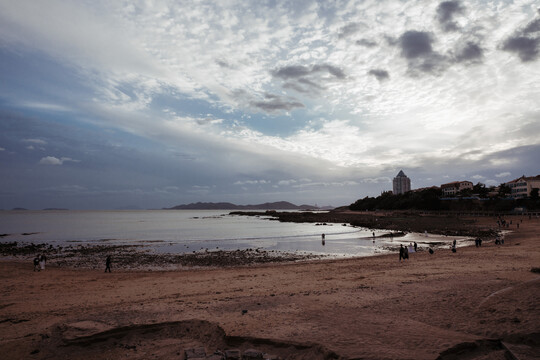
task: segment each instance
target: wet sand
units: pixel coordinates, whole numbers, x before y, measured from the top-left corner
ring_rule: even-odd
[[[179,271],[116,270],[109,274],[101,270],[65,268],[51,262],[43,272],[33,272],[31,263],[14,260],[0,260],[2,291],[0,295],[0,349],[5,359],[112,359],[125,358],[154,359],[185,358],[185,350],[203,347],[208,356],[217,350],[253,348],[285,359],[504,359],[510,352],[520,359],[534,359],[540,348],[540,309],[538,298],[540,291],[540,220],[524,218],[518,230],[514,225],[522,217],[512,217],[514,224],[503,245],[496,245],[491,241],[484,241],[481,247],[459,248],[456,254],[448,250],[437,250],[432,256],[427,251],[412,254],[408,261],[400,263],[397,254],[355,259],[305,261],[296,263],[276,263],[218,268],[197,268]],[[494,218],[478,218],[478,226],[493,226]]]

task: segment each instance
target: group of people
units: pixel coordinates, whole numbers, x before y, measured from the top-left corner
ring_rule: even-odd
[[[45,269],[46,260],[46,256],[42,254],[37,256],[33,259],[33,264],[34,266],[33,271],[40,271]]]
[[[409,253],[412,252],[416,252],[417,250],[417,244],[415,241],[413,245],[413,243],[410,243],[408,247],[406,245],[404,248],[403,244],[400,244],[399,259],[400,262],[409,258]]]
[[[499,228],[510,228],[510,224],[511,226],[513,224],[513,220],[507,221],[499,216],[498,221],[497,219],[497,224]],[[523,223],[523,219],[518,220],[520,221],[516,220],[516,226],[519,230],[520,224],[521,223]],[[529,215],[529,220],[531,220],[531,215]]]
[[[403,244],[400,244],[399,259],[400,262],[402,262],[402,260],[407,260],[409,257],[409,252],[408,248],[403,246]]]

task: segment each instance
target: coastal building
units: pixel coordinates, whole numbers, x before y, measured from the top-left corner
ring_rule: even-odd
[[[473,183],[469,181],[456,181],[444,184],[441,185],[441,189],[443,196],[453,196],[466,189],[473,189]]]
[[[540,175],[532,177],[525,177],[524,175],[521,177],[516,179],[509,182],[505,183],[511,190],[510,196],[515,199],[520,198],[525,198],[530,197],[533,189],[540,189]]]
[[[406,176],[402,170],[400,170],[400,171],[397,175],[393,180],[393,194],[395,195],[399,194],[403,194],[411,190],[411,184],[410,179]]]

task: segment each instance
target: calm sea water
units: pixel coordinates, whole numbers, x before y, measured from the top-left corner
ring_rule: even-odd
[[[384,252],[387,247],[417,241],[420,246],[425,243],[436,241],[451,242],[450,238],[412,233],[400,238],[372,240],[372,233],[379,235],[389,231],[357,228],[340,224],[318,226],[312,223],[283,223],[264,217],[231,216],[228,211],[155,210],[143,211],[54,211],[0,211],[0,234],[10,234],[0,238],[0,242],[17,241],[31,243],[48,243],[53,245],[104,244],[114,245],[127,244],[143,245],[156,252],[181,253],[208,249],[212,250],[259,249],[272,251],[308,253],[337,256],[366,256]],[[325,244],[322,245],[321,233],[325,233]]]

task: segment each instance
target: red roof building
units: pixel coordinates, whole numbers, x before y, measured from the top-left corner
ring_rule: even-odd
[[[523,176],[521,177],[506,183],[505,184],[510,187],[511,191],[511,198],[526,198],[531,196],[531,191],[536,188],[536,189],[540,189],[540,175],[532,177],[527,177]]]

